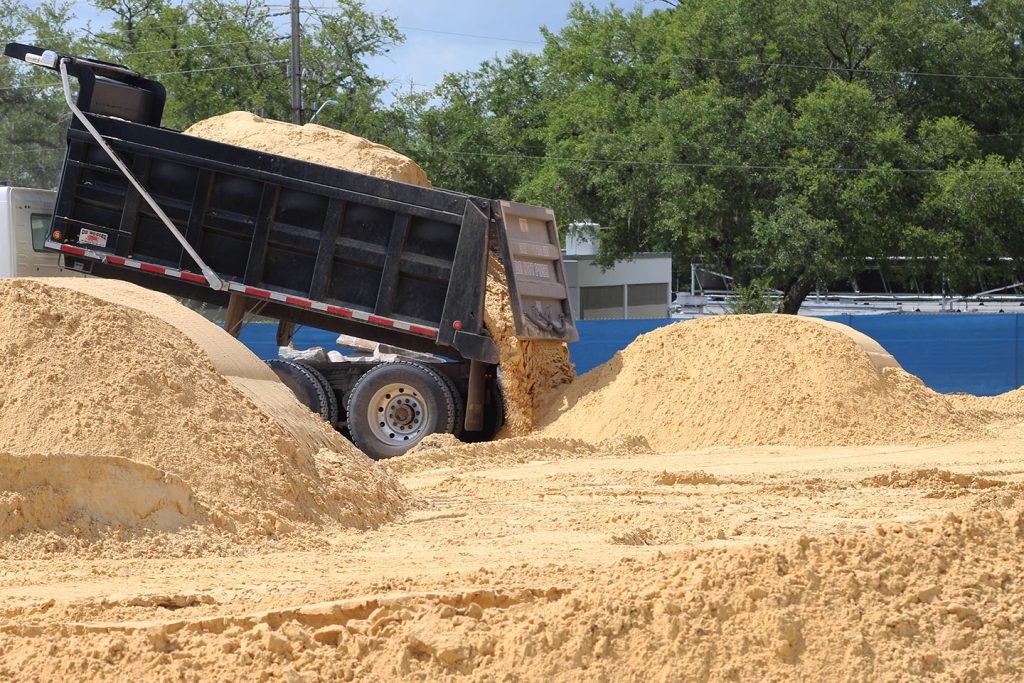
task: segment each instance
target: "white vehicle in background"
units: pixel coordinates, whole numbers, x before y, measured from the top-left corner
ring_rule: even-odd
[[[54,191],[37,189],[0,186],[0,277],[50,277],[64,275],[81,275],[62,266],[58,254],[44,250],[44,243],[51,227],[56,194]]]

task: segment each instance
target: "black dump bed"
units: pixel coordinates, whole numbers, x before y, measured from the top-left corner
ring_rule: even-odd
[[[494,363],[498,352],[481,325],[488,253],[504,262],[519,337],[573,341],[578,338],[570,309],[552,210],[396,182],[188,136],[158,126],[164,95],[160,85],[119,68],[57,54],[81,83],[77,107],[156,202],[200,258],[223,282],[217,288],[81,122],[73,118],[48,248],[61,251],[69,265],[101,276],[125,279],[178,296],[226,305],[231,295],[249,298],[248,308],[269,316],[416,350]],[[4,53],[36,63],[53,64],[54,56],[39,49],[11,44]]]

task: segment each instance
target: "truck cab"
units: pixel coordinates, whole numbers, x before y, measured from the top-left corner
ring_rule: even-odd
[[[0,277],[47,277],[68,274],[67,270],[61,266],[59,256],[43,248],[51,225],[56,196],[54,191],[0,185]]]

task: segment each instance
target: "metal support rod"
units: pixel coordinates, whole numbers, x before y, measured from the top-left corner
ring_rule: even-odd
[[[301,86],[301,60],[300,47],[301,37],[300,14],[300,5],[299,0],[291,0],[290,6],[291,12],[291,120],[293,124],[303,125],[303,116]]]
[[[296,329],[295,322],[288,320],[279,320],[277,326],[276,337],[277,345],[280,347],[285,347],[290,346],[295,335]]]
[[[124,163],[107,143],[102,136],[75,103],[72,97],[67,67],[68,59],[64,58],[60,62],[59,66],[66,103],[77,118],[146,202],[200,269],[212,289],[221,290],[225,288],[223,281],[218,276],[200,257],[149,193],[135,177]]]
[[[244,295],[232,292],[229,297],[225,320],[224,329],[233,337],[238,338],[242,329],[247,306],[247,299]]]
[[[302,84],[300,4],[299,0],[290,0],[291,35],[291,60],[290,64],[291,94],[291,123],[302,126],[304,116],[301,90]],[[293,321],[280,319],[277,325],[276,340],[279,347],[290,346],[295,333],[295,325]]]

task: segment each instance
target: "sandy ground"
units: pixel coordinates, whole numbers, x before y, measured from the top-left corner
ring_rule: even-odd
[[[877,344],[850,331],[782,316],[733,316],[669,327],[643,336],[606,365],[573,382],[565,345],[520,344],[512,338],[502,284],[491,276],[487,325],[500,338],[511,438],[468,447],[439,438],[383,465],[373,464],[299,406],[262,365],[181,311],[112,285],[76,281],[73,289],[99,299],[86,303],[37,283],[8,284],[0,294],[4,382],[0,387],[0,476],[0,681],[466,680],[471,681],[1017,681],[1024,666],[1024,390],[992,399],[940,396],[903,371]],[[430,183],[414,162],[370,142],[314,126],[298,128],[237,113],[206,121],[191,133],[425,185]]]
[[[372,617],[376,609],[452,605],[465,613],[482,590],[489,598],[475,601],[488,609],[512,610],[517,601],[565,601],[600,572],[623,563],[655,561],[682,552],[783,543],[810,535],[854,534],[956,513],[1013,509],[1024,496],[1024,426],[1007,428],[1003,437],[976,442],[925,447],[761,448],[717,448],[670,454],[638,453],[530,461],[508,465],[435,468],[429,460],[417,469],[414,457],[403,465],[400,480],[423,500],[402,520],[371,531],[336,529],[303,551],[270,544],[263,549],[233,550],[227,555],[172,559],[84,559],[57,551],[27,561],[0,560],[0,675],[38,681],[87,672],[109,679],[138,677],[195,680],[242,678],[241,669],[192,668],[209,655],[209,643],[174,635],[209,631],[213,622],[219,657],[245,650],[245,637],[225,640],[224,633],[250,632],[265,622],[261,651],[272,654],[252,661],[253,671],[273,680],[323,680],[348,676],[380,681],[409,672],[408,662],[393,653],[387,630],[344,649],[338,645],[337,625]],[[440,668],[419,670],[427,680],[443,673],[460,673],[458,653],[445,667],[444,651],[434,648]],[[282,645],[272,634],[288,634],[288,621],[301,625],[290,640],[298,643],[320,634],[304,647]],[[578,669],[570,665],[557,678],[588,681],[586,661]],[[405,632],[394,636],[406,653],[419,641]],[[514,671],[477,676],[481,680],[520,680]],[[854,672],[834,672],[835,678],[858,679]]]

